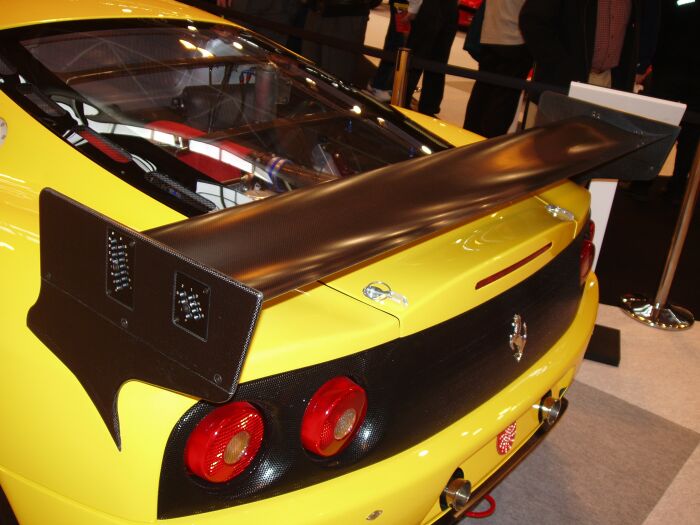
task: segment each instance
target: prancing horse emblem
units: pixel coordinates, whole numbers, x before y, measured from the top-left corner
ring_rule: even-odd
[[[512,325],[513,330],[509,337],[509,344],[516,362],[520,362],[523,355],[527,340],[527,324],[523,322],[521,316],[516,313],[513,318]]]

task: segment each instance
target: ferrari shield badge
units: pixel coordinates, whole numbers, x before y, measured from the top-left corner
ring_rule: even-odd
[[[497,450],[500,455],[506,455],[512,448],[516,437],[516,433],[517,427],[516,422],[513,422],[500,433],[498,434],[496,442]]]
[[[522,358],[527,340],[527,324],[524,323],[520,315],[515,314],[511,323],[512,331],[509,337],[509,344],[515,359],[518,363]]]

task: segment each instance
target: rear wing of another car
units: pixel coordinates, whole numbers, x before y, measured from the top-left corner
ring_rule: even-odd
[[[597,119],[580,116],[517,134],[484,141],[281,195],[266,200],[197,217],[141,233],[116,222],[52,190],[43,189],[40,198],[41,293],[28,314],[28,326],[76,375],[104,420],[118,447],[121,443],[116,405],[118,391],[124,382],[135,379],[218,403],[228,401],[234,394],[263,300],[270,299],[386,252],[480,216],[541,191],[564,179],[583,176],[603,166],[620,165],[678,131],[676,127],[654,135],[630,132]]]

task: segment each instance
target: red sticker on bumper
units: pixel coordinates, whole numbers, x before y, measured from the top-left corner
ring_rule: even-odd
[[[508,453],[512,448],[516,437],[516,428],[517,430],[516,422],[514,422],[497,435],[497,450],[500,455],[504,455]]]

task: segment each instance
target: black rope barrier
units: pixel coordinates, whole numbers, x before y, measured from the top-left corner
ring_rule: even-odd
[[[552,91],[567,95],[568,89],[555,85],[521,79],[500,74],[481,71],[454,65],[437,63],[431,60],[421,58],[415,56],[411,56],[411,67],[439,73],[482,81],[487,83],[509,88],[526,91],[528,94],[533,93],[539,94],[545,91]]]
[[[339,38],[310,31],[266,19],[230,8],[221,7],[199,0],[179,0],[179,2],[208,12],[234,22],[239,22],[275,31],[290,36],[297,37],[360,55],[364,55],[385,60],[391,63],[396,63],[396,53]],[[564,94],[568,94],[568,89],[563,87],[539,82],[525,80],[448,64],[447,65],[411,55],[410,67],[438,73],[476,80],[504,87],[525,91],[531,99],[532,94],[537,95],[545,91],[552,91]],[[700,125],[700,112],[686,110],[681,122]]]

